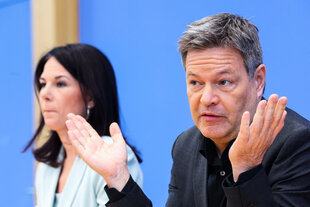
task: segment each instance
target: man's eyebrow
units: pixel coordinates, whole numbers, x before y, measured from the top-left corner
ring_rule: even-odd
[[[230,69],[226,69],[228,68],[221,70],[216,73],[221,75],[224,74],[235,74],[233,73],[235,72]]]
[[[198,75],[190,71],[186,74],[187,78],[188,76],[192,76],[197,77]]]
[[[217,75],[230,74],[235,74],[233,73],[235,72],[230,69],[226,68],[215,72]],[[192,76],[197,77],[200,75],[195,73],[194,73],[191,71],[189,71],[186,75],[186,77]]]

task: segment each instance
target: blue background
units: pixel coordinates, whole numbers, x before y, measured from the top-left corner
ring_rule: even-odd
[[[0,71],[1,69],[0,82],[1,97],[0,108],[1,119],[0,128],[0,194],[1,202],[0,206],[33,206],[33,171],[34,167],[32,155],[30,152],[23,154],[21,152],[27,141],[31,138],[33,129],[33,123],[32,66],[31,32],[30,1],[0,1]]]
[[[142,167],[144,174],[144,190],[156,207],[164,206],[167,199],[171,165],[171,148],[177,135],[193,125],[191,118],[186,94],[185,75],[176,43],[188,24],[205,16],[223,12],[235,13],[250,19],[260,29],[259,34],[264,54],[264,62],[267,68],[266,98],[273,93],[288,96],[288,106],[310,120],[309,94],[310,36],[309,22],[310,18],[310,2],[306,0],[286,1],[256,1],[234,0],[212,1],[205,0],[179,1],[174,0],[168,1],[117,0],[113,1],[91,0],[80,0],[79,20],[80,24],[80,41],[94,45],[103,51],[110,59],[116,72],[121,108],[122,128],[131,143],[139,149],[144,160]],[[33,130],[32,95],[32,82],[30,5],[29,1],[0,1],[0,44],[1,74],[0,79],[2,99],[0,109],[2,114],[0,141],[0,159],[2,166],[0,173],[0,195],[3,206],[30,206],[32,201],[31,193],[33,164],[30,153],[20,154],[20,150],[29,139]]]

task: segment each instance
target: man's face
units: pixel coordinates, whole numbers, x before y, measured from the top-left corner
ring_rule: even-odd
[[[249,111],[253,117],[262,92],[261,84],[264,84],[265,73],[259,75],[255,74],[253,78],[249,78],[240,53],[236,49],[225,47],[217,47],[200,50],[189,50],[186,59],[186,70],[187,92],[192,117],[196,125],[203,135],[213,140],[217,146],[226,146],[230,140],[236,138],[239,131],[240,123],[243,112]],[[263,79],[259,76],[264,75]]]

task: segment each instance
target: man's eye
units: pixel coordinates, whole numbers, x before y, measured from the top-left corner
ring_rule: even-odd
[[[57,87],[64,87],[68,85],[64,82],[58,82],[57,85]]]
[[[195,86],[196,85],[200,84],[199,83],[198,81],[190,81],[190,84]]]
[[[225,86],[230,84],[231,82],[227,80],[222,80],[218,83],[221,85],[224,85]]]

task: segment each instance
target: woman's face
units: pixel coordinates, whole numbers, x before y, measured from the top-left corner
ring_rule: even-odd
[[[39,92],[39,98],[41,109],[44,119],[46,125],[52,130],[59,132],[67,129],[65,125],[65,121],[67,120],[66,115],[69,113],[79,114],[85,117],[86,113],[86,107],[80,88],[78,81],[52,56],[46,63],[44,67],[43,71],[39,79],[41,85],[41,89]]]

